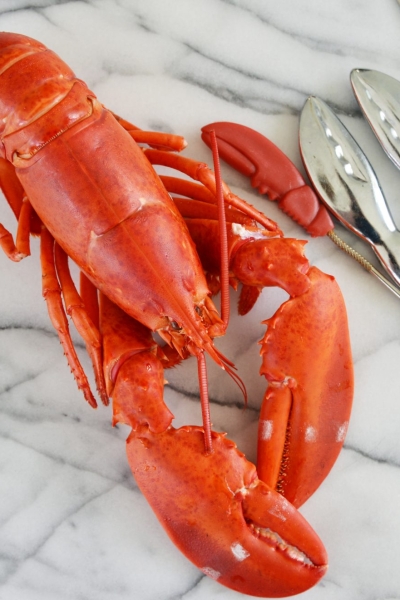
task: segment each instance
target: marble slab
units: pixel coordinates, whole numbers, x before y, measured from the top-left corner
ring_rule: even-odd
[[[400,174],[384,155],[360,113],[350,88],[349,75],[352,68],[374,68],[400,78],[400,7],[396,0],[319,2],[315,0],[169,0],[70,0],[1,0],[0,29],[35,37],[57,52],[94,91],[106,106],[144,129],[178,132],[190,143],[184,154],[211,163],[210,152],[200,139],[201,126],[216,120],[236,121],[256,129],[274,141],[302,169],[297,142],[299,113],[308,94],[318,95],[333,106],[367,153],[380,179],[395,219],[400,224]],[[31,257],[15,265],[0,254],[0,600],[200,600],[211,599],[237,600],[242,596],[219,585],[192,566],[169,541],[135,484],[126,461],[124,441],[129,431],[123,425],[112,429],[110,408],[91,409],[77,390],[42,300],[38,242],[33,240]],[[337,277],[347,304],[354,359],[356,384],[353,414],[345,446],[328,479],[301,510],[323,540],[330,556],[330,569],[319,585],[299,596],[305,600],[400,600],[400,301],[325,238],[311,239],[273,204],[252,190],[248,181],[223,164],[223,176],[234,191],[279,222],[286,235],[309,239],[306,252],[312,263]],[[258,375],[258,342],[263,332],[262,320],[270,316],[285,296],[268,290],[247,319],[232,318],[230,338],[218,345],[237,365],[249,391],[249,408],[243,412],[241,392],[218,370],[210,367],[211,410],[214,428],[228,433],[251,460],[255,460],[257,420],[265,383]],[[191,361],[167,375],[166,399],[179,424],[201,422],[195,364]],[[0,222],[15,232],[14,218],[4,201],[0,203]],[[89,361],[77,333],[73,333],[81,361],[90,375]],[[362,243],[342,233],[358,250],[371,257]]]

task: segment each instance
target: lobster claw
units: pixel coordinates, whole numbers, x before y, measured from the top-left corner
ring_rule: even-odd
[[[312,495],[326,477],[336,460],[344,441],[350,416],[354,388],[352,360],[345,305],[337,284],[333,278],[303,264],[302,272],[309,286],[299,290],[287,285],[294,281],[293,273],[287,281],[276,279],[272,285],[277,285],[288,291],[290,297],[265,324],[269,326],[260,346],[263,362],[261,373],[265,375],[269,384],[261,409],[258,442],[257,470],[260,478],[287,498],[294,506],[299,507]],[[256,131],[235,123],[221,122],[203,126],[203,140],[208,144],[210,131],[215,131],[220,155],[232,166],[251,178],[252,185],[273,199],[279,199],[279,206],[313,235],[324,235],[334,227],[329,215],[312,190],[305,182],[295,166],[275,145]],[[255,282],[264,270],[271,271],[271,265],[267,264],[252,275]],[[302,264],[300,250],[298,256],[291,257],[295,264]],[[244,281],[240,270],[236,267],[239,279]],[[284,238],[283,242],[289,248],[290,240]],[[245,267],[249,261],[241,259]]]
[[[324,575],[327,569],[327,557],[323,544],[304,518],[285,498],[258,479],[255,468],[225,435],[213,432],[213,453],[205,453],[203,431],[201,427],[189,426],[176,429],[171,427],[161,434],[153,434],[147,426],[142,426],[129,437],[127,444],[128,460],[140,488],[173,542],[202,572],[226,586],[242,593],[263,597],[281,597],[301,593],[316,584]]]
[[[202,138],[205,143],[210,146],[210,132],[215,131],[218,143],[218,150],[221,158],[244,175],[251,178],[251,184],[262,194],[267,194],[272,201],[277,200],[280,208],[294,220],[304,227],[311,236],[319,236],[326,235],[334,226],[327,210],[319,201],[313,190],[307,185],[296,167],[280,149],[260,133],[243,125],[229,122],[217,122],[202,127]]]
[[[212,452],[206,452],[204,444],[204,428],[196,426],[186,426],[176,430],[171,424],[173,417],[163,399],[163,364],[154,352],[154,340],[141,324],[136,323],[102,295],[101,301],[106,371],[113,402],[114,424],[121,421],[133,428],[127,441],[128,461],[139,487],[172,541],[204,574],[237,591],[263,597],[279,597],[293,595],[309,589],[323,577],[327,569],[327,556],[322,542],[307,522],[290,502],[259,479],[255,468],[224,434],[212,432]]]
[[[285,302],[267,322],[268,328],[262,341],[261,352],[264,361],[261,370],[269,382],[260,413],[258,444],[258,471],[260,478],[282,494],[297,507],[301,506],[316,490],[331,470],[341,450],[346,435],[351,412],[353,393],[353,369],[345,306],[338,286],[334,278],[313,267],[307,272],[311,285],[307,292]]]

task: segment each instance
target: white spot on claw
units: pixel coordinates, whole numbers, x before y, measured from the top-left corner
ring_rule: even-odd
[[[236,559],[240,562],[246,559],[251,554],[238,542],[237,542],[233,544],[232,543],[231,550]]]
[[[270,440],[272,436],[273,430],[273,424],[272,420],[261,420],[260,423],[260,436],[261,440],[266,441]]]
[[[262,230],[250,230],[240,224],[232,223],[232,233],[239,236],[242,239],[251,239],[249,238],[258,239],[265,239],[265,236]]]
[[[278,503],[277,505],[272,507],[269,511],[269,513],[273,515],[283,521],[286,521],[287,519],[286,515],[282,513],[282,505],[281,507]]]
[[[214,580],[218,580],[221,574],[221,573],[215,570],[210,567],[203,567],[205,568],[201,569],[203,573]]]
[[[344,440],[346,436],[348,427],[348,421],[345,421],[344,423],[339,426],[336,437],[336,441],[342,443]]]
[[[317,438],[317,433],[315,428],[311,426],[306,427],[305,440],[307,442],[315,442]]]

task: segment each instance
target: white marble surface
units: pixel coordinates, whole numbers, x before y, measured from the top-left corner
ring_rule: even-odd
[[[0,29],[36,37],[57,52],[111,109],[144,128],[182,133],[190,143],[186,155],[210,162],[210,154],[198,135],[202,125],[219,119],[244,123],[270,137],[300,166],[297,140],[299,112],[308,94],[314,94],[334,105],[361,143],[377,170],[395,217],[400,224],[399,174],[386,158],[359,113],[349,85],[349,71],[355,67],[377,68],[400,79],[400,8],[396,0],[364,1],[270,0],[91,0],[84,1],[0,0]],[[125,458],[125,428],[112,429],[110,408],[90,409],[76,389],[42,300],[37,242],[33,243],[33,256],[15,266],[0,253],[0,600],[170,600],[239,599],[240,595],[203,576],[170,543],[135,485]],[[345,447],[329,478],[302,510],[325,543],[330,557],[330,571],[317,587],[300,596],[306,600],[400,600],[400,302],[326,239],[310,240],[307,253],[312,262],[338,278],[347,302],[355,365],[356,386],[353,415]],[[263,332],[259,322],[271,312],[271,293],[266,293],[246,321],[232,320],[230,340],[221,344],[240,368],[250,395],[249,410],[242,412],[240,393],[217,369],[211,372],[212,419],[216,429],[225,430],[254,461],[257,414],[265,383],[258,378],[257,340]],[[200,422],[194,364],[186,364],[167,376],[171,384],[165,394],[179,424]],[[273,205],[252,191],[248,181],[224,166],[223,175],[234,190],[276,219],[287,234],[305,238],[303,231]],[[14,231],[14,222],[4,201],[0,205],[0,221]],[[80,357],[89,371],[89,363],[81,345]]]

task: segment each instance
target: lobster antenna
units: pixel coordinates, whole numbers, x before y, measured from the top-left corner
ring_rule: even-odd
[[[221,173],[216,134],[214,130],[210,130],[210,137],[215,176],[216,190],[216,195],[219,217],[220,249],[220,273],[221,295],[221,318],[223,322],[225,330],[227,329],[230,313],[229,277],[229,264],[228,245],[226,225],[225,205],[223,195]]]
[[[211,341],[207,344],[206,344],[204,349],[213,360],[232,378],[235,383],[239,388],[243,396],[244,400],[245,406],[247,406],[248,398],[246,387],[243,381],[237,373],[234,363],[229,360],[221,351],[217,349]]]
[[[229,259],[225,207],[222,185],[221,173],[216,134],[213,129],[210,134],[211,147],[212,151],[215,176],[216,196],[218,208],[219,222],[220,246],[220,275],[221,297],[221,318],[226,331],[229,322],[230,310],[229,277]],[[212,453],[212,442],[210,412],[206,363],[204,352],[203,350],[197,355],[198,365],[198,374],[204,434],[205,453]],[[241,390],[244,396],[245,404],[247,404],[247,394],[245,386],[242,380],[234,371],[234,365],[215,348],[213,348],[224,365],[224,368]]]
[[[212,152],[215,176],[216,195],[219,217],[220,249],[220,274],[221,296],[221,317],[226,331],[228,326],[230,314],[229,272],[229,257],[227,233],[225,208],[218,148],[217,139],[215,130],[211,130],[209,133]],[[215,350],[224,364],[225,370],[235,382],[243,394],[245,405],[247,405],[247,391],[244,383],[235,370],[234,364],[230,361],[215,348]]]
[[[205,453],[212,453],[211,423],[208,390],[208,385],[206,363],[204,351],[200,351],[197,356],[198,366],[198,374],[200,393],[202,416],[204,432]]]
[[[214,350],[223,364],[223,367],[226,372],[233,380],[239,388],[244,398],[245,407],[247,406],[248,400],[247,390],[243,381],[240,377],[236,372],[236,366],[216,348],[214,346]]]

